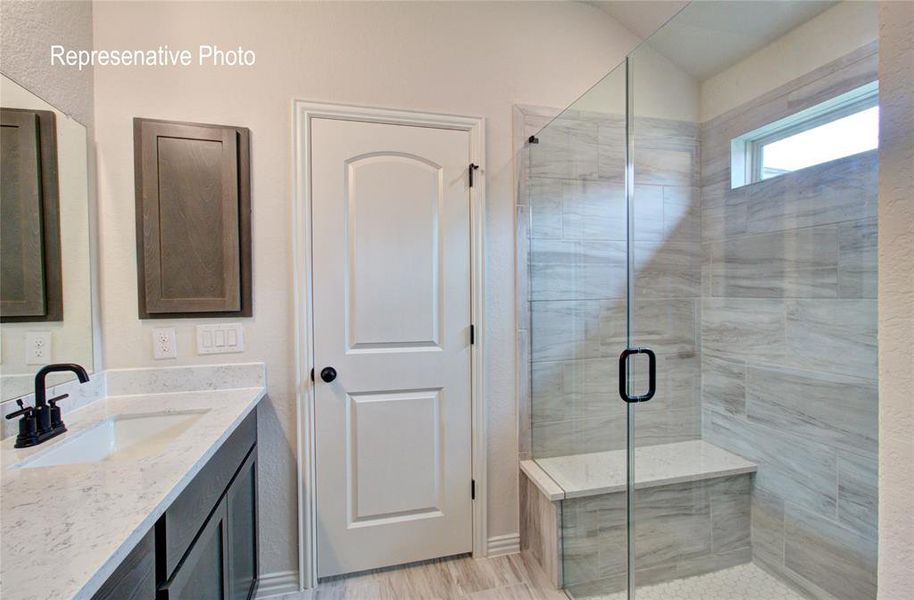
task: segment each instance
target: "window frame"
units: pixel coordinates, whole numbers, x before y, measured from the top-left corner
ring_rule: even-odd
[[[774,175],[766,178],[762,178],[763,147],[776,142],[879,105],[878,81],[873,81],[840,95],[741,135],[731,140],[731,189],[772,179],[781,175]],[[824,164],[831,161],[816,164]]]

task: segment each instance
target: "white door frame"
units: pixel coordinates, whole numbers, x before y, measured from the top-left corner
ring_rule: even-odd
[[[470,192],[471,214],[471,316],[475,332],[475,342],[471,347],[472,476],[476,483],[473,505],[473,557],[485,557],[487,538],[486,505],[486,425],[487,405],[484,386],[485,319],[484,312],[485,246],[485,118],[312,102],[295,100],[293,104],[294,149],[293,234],[295,322],[295,362],[297,434],[299,590],[316,586],[317,547],[314,524],[316,520],[315,422],[313,385],[310,375],[313,365],[313,335],[312,290],[310,137],[311,118],[323,118],[468,131],[470,135],[470,161],[478,166]]]

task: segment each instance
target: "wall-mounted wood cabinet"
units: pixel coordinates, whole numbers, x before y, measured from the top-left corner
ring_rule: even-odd
[[[252,316],[251,272],[250,166],[249,129],[239,127],[185,123],[136,118],[134,123],[139,318],[163,318],[217,316]]]
[[[52,111],[1,108],[0,113],[0,152],[3,161],[0,167],[0,267],[0,319],[4,322],[59,321],[63,318],[62,281],[56,119]]]

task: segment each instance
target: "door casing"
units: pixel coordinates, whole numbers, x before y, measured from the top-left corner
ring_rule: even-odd
[[[470,162],[479,166],[470,189],[471,281],[471,314],[475,337],[471,350],[471,460],[475,491],[472,512],[473,557],[486,556],[487,537],[486,424],[487,406],[484,387],[485,325],[484,311],[485,247],[485,118],[293,100],[293,171],[295,179],[293,191],[293,237],[295,328],[295,378],[296,392],[299,582],[300,591],[316,586],[317,546],[314,526],[316,515],[315,425],[313,383],[310,378],[313,362],[312,264],[311,241],[311,119],[322,118],[467,131],[470,137]]]

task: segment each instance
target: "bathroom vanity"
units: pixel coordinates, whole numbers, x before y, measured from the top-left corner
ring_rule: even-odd
[[[252,598],[257,578],[257,404],[264,396],[262,365],[250,365],[247,370],[262,373],[250,386],[215,389],[196,379],[197,372],[216,368],[141,369],[97,374],[107,378],[108,395],[67,416],[68,432],[52,440],[32,448],[14,449],[12,436],[2,442],[2,590],[4,599],[59,598],[153,599],[202,598]],[[179,391],[144,393],[157,386],[144,385],[144,381]],[[163,381],[184,370],[184,385]]]
[[[256,530],[256,413],[251,412],[193,479],[140,542],[121,563],[93,597],[97,599],[155,598],[157,590],[161,590],[160,598],[218,598],[247,599],[252,595],[257,577]]]
[[[261,363],[97,370],[91,300],[93,251],[89,224],[90,204],[87,129],[66,110],[58,109],[4,74],[0,74],[0,95],[3,99],[2,259],[0,410],[0,497],[0,595],[5,600],[96,598],[127,600],[221,599],[244,600],[253,596],[257,582],[257,404],[265,396],[265,369]],[[250,315],[250,232],[244,203],[237,234],[248,253],[235,259],[234,315]],[[200,317],[199,306],[181,307]],[[249,192],[244,178],[240,195]]]

